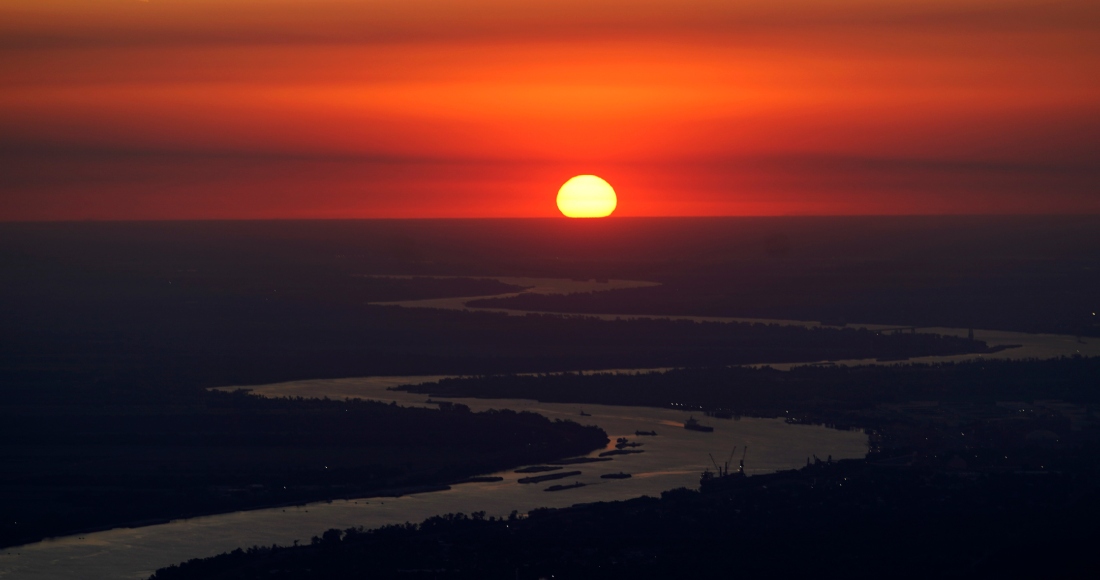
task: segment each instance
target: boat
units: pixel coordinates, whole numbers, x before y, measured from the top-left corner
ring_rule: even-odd
[[[580,411],[580,416],[590,417],[591,415],[583,410]]]
[[[716,410],[706,411],[705,414],[711,417],[725,419],[733,419],[734,415],[732,411],[724,409],[718,409]]]
[[[635,433],[636,436],[655,436],[657,435],[656,431],[642,431],[636,430]]]
[[[570,458],[546,462],[550,465],[569,465],[589,463],[597,462],[612,461],[608,458],[590,457],[579,457],[575,458]]]
[[[549,492],[553,492],[583,487],[587,484],[579,482],[574,482],[576,483],[565,485],[554,485],[547,488],[543,491]]]
[[[727,461],[721,466],[717,464],[712,455],[710,456],[712,463],[716,469],[713,473],[709,468],[705,469],[701,476],[700,483],[700,491],[705,493],[728,490],[738,487],[747,477],[744,471],[744,460],[747,447],[744,448],[742,457],[739,463],[737,471],[731,472],[730,465],[736,446]]]
[[[631,474],[622,472],[617,473],[612,473],[604,474],[600,476],[603,479],[625,479],[633,477]]]
[[[526,477],[518,479],[518,483],[523,484],[541,483],[542,482],[576,476],[581,474],[581,471],[568,471],[570,472],[553,473],[545,475],[539,476]]]
[[[622,449],[628,447],[639,447],[645,444],[633,442],[629,442],[627,438],[621,437],[616,440],[616,449]]]
[[[684,429],[704,432],[713,432],[715,428],[708,426],[699,423],[693,416],[684,422]]]
[[[644,450],[626,449],[617,449],[599,453],[599,457],[603,458],[611,456],[620,455],[624,455],[644,453]]]
[[[483,483],[496,482],[503,481],[504,478],[500,476],[474,476],[476,477],[471,477],[454,482],[455,484],[472,483]]]
[[[560,466],[536,465],[534,466],[530,466],[514,470],[514,473],[536,473],[540,472],[553,471],[562,469],[563,468]]]

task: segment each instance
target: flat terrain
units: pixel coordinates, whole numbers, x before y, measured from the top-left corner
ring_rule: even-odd
[[[442,384],[449,394],[661,405],[676,402],[701,412],[787,417],[790,421],[868,428],[877,453],[917,458],[937,474],[955,457],[986,472],[1030,470],[1032,457],[1074,456],[1091,444],[1096,366],[1089,360],[893,369],[808,369],[777,378],[776,371],[719,368],[749,362],[783,364],[830,359],[897,359],[987,352],[981,338],[859,330],[843,323],[935,326],[1100,336],[1100,219],[1089,217],[834,218],[529,220],[3,224],[0,228],[0,414],[3,511],[16,517],[0,525],[0,543],[9,545],[64,531],[376,492],[389,488],[440,484],[484,472],[581,453],[603,446],[605,434],[531,415],[407,409],[369,403],[270,401],[206,389],[359,376],[463,375],[483,378]],[[646,281],[601,292],[560,295],[531,292],[477,304],[568,313],[523,315],[399,308],[378,303],[519,293],[531,278]],[[569,313],[671,314],[826,321],[821,328],[645,319],[607,320]],[[521,373],[653,367],[683,370],[633,378],[513,377]],[[1068,505],[1053,495],[1033,497],[1036,513]],[[1076,461],[1073,481],[1093,482]],[[855,518],[848,523],[857,528],[880,520]],[[882,491],[883,502],[906,500]],[[633,556],[617,553],[597,565]]]
[[[337,579],[356,577],[385,578],[415,577],[436,579],[641,578],[722,577],[735,567],[740,575],[765,576],[777,573],[818,578],[891,578],[1035,576],[1087,577],[1092,564],[1089,530],[1100,512],[1093,490],[1096,484],[1095,449],[1064,457],[1088,468],[1086,473],[1000,474],[979,475],[930,467],[898,470],[858,460],[811,466],[801,470],[751,477],[723,492],[704,494],[684,489],[667,491],[662,497],[536,511],[523,518],[486,519],[481,513],[442,515],[413,525],[393,526],[370,531],[354,528],[318,533],[311,545],[295,547],[253,547],[158,570],[152,580]]]
[[[0,453],[7,468],[0,472],[3,511],[8,517],[0,525],[0,546],[24,543],[59,534],[235,510],[386,493],[406,493],[418,487],[439,486],[472,476],[523,464],[582,454],[603,447],[608,440],[600,429],[550,420],[532,413],[495,412],[471,413],[458,406],[446,411],[359,402],[271,400],[240,394],[203,393],[192,405],[131,405],[0,407]]]

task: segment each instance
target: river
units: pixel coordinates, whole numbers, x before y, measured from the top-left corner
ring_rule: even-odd
[[[915,357],[906,361],[896,361],[888,364],[915,362],[947,362],[981,358],[1004,359],[1043,359],[1077,355],[1088,356],[1100,356],[1100,339],[1081,339],[1069,335],[1041,334],[995,330],[937,327],[903,327],[870,323],[853,323],[846,326],[884,332],[903,332],[916,331],[964,338],[972,330],[976,340],[984,341],[991,347],[1012,347],[997,352],[977,355],[963,355],[928,357]],[[464,297],[386,302],[377,304],[414,308],[428,308],[502,313],[515,316],[525,316],[533,311],[471,307],[465,303],[479,299],[510,297],[525,293],[546,294],[562,294],[642,287],[658,285],[652,282],[627,280],[583,281],[567,279],[509,277],[490,277],[504,283],[525,287],[524,291],[490,296]],[[608,320],[650,319],[685,320],[700,322],[777,324],[790,326],[815,327],[822,326],[821,322],[794,320],[707,316],[594,314],[582,315]],[[784,369],[810,362],[830,362],[834,364],[883,364],[873,359],[853,359],[840,361],[810,361],[771,366]],[[539,312],[543,314],[562,314],[558,313]]]
[[[146,579],[157,568],[196,557],[212,555],[241,546],[302,543],[330,528],[375,527],[391,523],[416,522],[440,513],[486,511],[490,515],[506,515],[515,509],[522,513],[538,507],[561,507],[579,503],[659,495],[662,490],[697,486],[700,472],[710,463],[708,452],[723,462],[737,445],[736,459],[747,445],[746,471],[750,474],[801,467],[812,454],[836,459],[862,457],[867,449],[867,436],[860,431],[839,431],[817,426],[790,425],[780,420],[758,419],[725,420],[699,417],[716,429],[711,434],[682,429],[687,412],[658,408],[538,403],[534,401],[463,399],[474,411],[495,408],[535,411],[552,418],[567,418],[602,427],[613,441],[622,435],[640,443],[644,453],[614,457],[612,461],[564,467],[582,472],[580,476],[539,484],[518,484],[517,479],[525,475],[507,471],[495,474],[505,478],[503,482],[460,484],[447,491],[409,495],[397,498],[375,498],[241,512],[175,521],[166,524],[59,538],[0,551],[0,579]],[[361,397],[426,407],[424,395],[385,390],[393,381],[367,379],[303,382],[283,385],[319,393],[349,389]],[[543,492],[550,484],[584,482],[587,486],[559,492]],[[628,480],[603,480],[598,475],[623,471],[634,475]],[[635,430],[656,431],[658,436],[635,436]]]
[[[583,472],[562,482],[580,481],[587,486],[559,492],[542,491],[552,483],[523,485],[516,482],[522,475],[507,471],[496,474],[505,478],[502,482],[461,484],[447,491],[409,495],[397,498],[373,498],[240,512],[182,520],[139,528],[122,528],[79,536],[62,537],[0,551],[0,579],[135,579],[147,577],[160,567],[241,547],[305,542],[329,528],[374,527],[392,523],[416,522],[440,513],[485,511],[490,515],[506,515],[512,511],[632,498],[679,487],[697,487],[700,472],[710,464],[709,453],[722,462],[736,446],[738,459],[747,445],[746,471],[751,474],[801,467],[811,455],[836,459],[862,457],[868,446],[863,432],[834,430],[816,426],[790,425],[780,420],[758,419],[725,420],[699,417],[716,429],[710,434],[682,429],[689,412],[659,408],[541,403],[529,400],[491,399],[462,399],[475,411],[493,408],[536,411],[551,418],[570,419],[602,427],[613,441],[622,435],[643,444],[644,453],[614,457],[613,461],[566,467]],[[358,397],[421,407],[426,396],[387,389],[392,386],[440,380],[441,376],[375,377],[290,382],[249,388],[264,396]],[[1081,342],[1070,336],[975,330],[975,337],[993,346],[1020,345],[991,354],[917,358],[911,361],[931,362],[977,358],[1047,358],[1073,355],[1100,356],[1100,341]],[[652,285],[648,282],[612,280],[607,282],[525,278],[497,278],[504,282],[530,287],[525,292],[557,293]],[[464,309],[469,297],[390,303],[405,307]],[[712,317],[650,316],[718,322],[756,322],[816,326],[817,322]],[[964,337],[969,329],[923,328],[919,331]],[[634,474],[629,480],[603,480],[599,475],[622,471]],[[851,325],[889,332],[893,327],[879,325]],[[636,430],[658,432],[656,437],[634,436]],[[871,360],[829,361],[838,364],[866,364]],[[606,319],[634,318],[620,315],[596,315]],[[527,312],[498,310],[519,316]],[[620,369],[615,372],[635,372],[642,369]]]

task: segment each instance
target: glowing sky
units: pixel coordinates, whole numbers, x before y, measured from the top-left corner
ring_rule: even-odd
[[[710,0],[465,0],[5,0],[0,6],[0,219],[118,219],[556,216],[556,189],[573,174],[600,174],[620,193],[616,216],[659,215],[1034,213],[1100,213],[1100,2],[1023,0],[772,0],[752,3]]]

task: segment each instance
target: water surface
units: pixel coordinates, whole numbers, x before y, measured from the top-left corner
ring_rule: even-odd
[[[516,509],[522,513],[538,507],[560,507],[587,502],[627,499],[678,487],[698,487],[699,473],[710,463],[711,453],[722,462],[737,445],[736,459],[747,445],[746,471],[751,474],[801,467],[812,454],[836,459],[862,457],[867,449],[867,436],[859,431],[839,431],[816,426],[790,425],[780,420],[746,418],[738,421],[700,417],[716,428],[712,434],[687,431],[681,426],[690,413],[669,409],[593,405],[549,404],[526,400],[460,400],[475,410],[498,408],[535,411],[552,418],[567,418],[601,426],[613,440],[621,435],[642,443],[645,453],[616,457],[613,461],[580,465],[566,469],[583,471],[578,477],[541,484],[517,484],[516,480],[525,475],[507,471],[496,474],[505,477],[503,482],[460,484],[447,491],[390,498],[374,498],[242,512],[190,519],[134,529],[119,529],[51,540],[0,551],[0,579],[72,579],[145,578],[158,568],[192,558],[212,555],[242,546],[302,543],[330,528],[375,527],[391,523],[416,522],[441,513],[485,511],[490,515],[503,516]],[[287,392],[322,394],[352,393],[365,398],[427,406],[424,395],[386,390],[396,378],[290,382],[272,387]],[[575,481],[586,483],[585,487],[557,492],[544,492],[546,486]],[[598,475],[622,471],[634,474],[630,480],[603,480]],[[635,437],[635,430],[657,430],[657,437]],[[580,416],[581,409],[592,416]]]

